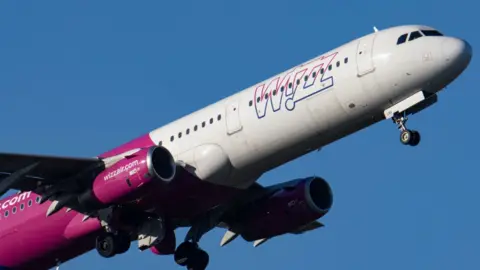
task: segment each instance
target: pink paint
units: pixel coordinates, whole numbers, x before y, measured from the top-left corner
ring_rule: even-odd
[[[20,269],[47,269],[55,264],[53,255],[57,256],[62,259],[68,259],[69,254],[83,253],[82,245],[77,245],[84,238],[100,229],[99,222],[94,220],[83,223],[82,221],[83,215],[73,211],[68,212],[64,209],[47,218],[45,214],[51,202],[47,202],[41,206],[34,200],[40,196],[31,192],[31,195],[25,203],[24,209],[12,214],[12,209],[8,209],[9,213],[5,218],[6,209],[1,211],[0,240],[2,244],[0,247],[0,266],[5,267],[13,267]],[[1,204],[16,196],[10,196],[0,202]],[[61,251],[64,249],[68,250],[69,252]]]
[[[131,156],[118,162],[110,168],[108,168],[97,176],[93,183],[93,195],[100,203],[107,204],[116,202],[119,203],[120,199],[132,192],[137,191],[140,186],[149,184],[155,177],[154,175],[149,173],[149,169],[147,165],[147,155],[150,148],[145,148]]]
[[[95,237],[103,232],[98,219],[92,218],[82,221],[84,215],[73,210],[69,211],[65,208],[46,218],[47,210],[51,203],[38,204],[39,196],[32,191],[7,197],[0,201],[0,268],[4,267],[16,269],[48,269],[55,266],[58,260],[64,262],[92,250],[95,246]],[[233,188],[214,185],[199,179],[182,169],[177,171],[176,177],[166,185],[164,181],[154,181],[148,186],[145,181],[150,182],[144,175],[149,170],[145,165],[145,152],[154,144],[148,134],[101,155],[101,157],[108,157],[123,153],[132,149],[145,148],[133,154],[127,159],[121,161],[111,169],[100,174],[94,184],[94,195],[104,203],[121,199],[124,204],[135,207],[140,211],[153,208],[158,213],[170,218],[180,217],[190,219],[204,212],[212,207],[230,199],[240,191]],[[162,243],[152,248],[152,252],[159,254],[172,254],[175,249],[176,242],[173,230]],[[130,175],[131,187],[126,182],[125,174]],[[138,187],[135,193],[127,192],[133,187]],[[116,171],[122,166],[129,169]],[[134,166],[127,165],[135,160]],[[134,169],[136,173],[130,174]]]
[[[96,236],[103,232],[99,220],[92,218],[82,221],[85,215],[65,208],[46,218],[46,212],[52,202],[48,201],[41,205],[37,203],[39,196],[31,191],[7,197],[0,201],[0,269],[4,267],[16,269],[33,269],[37,270],[48,269],[55,266],[58,260],[64,262],[94,249]],[[140,211],[153,208],[158,213],[167,218],[182,218],[191,219],[214,206],[227,201],[241,191],[235,189],[211,184],[201,180],[182,169],[177,170],[175,178],[166,180],[162,178],[153,180],[148,176],[150,172],[146,164],[146,154],[150,147],[155,145],[148,133],[140,137],[102,154],[98,157],[105,158],[110,157],[124,153],[130,150],[143,148],[98,175],[93,184],[92,196],[102,203],[121,202],[127,206],[134,207]],[[157,254],[171,254],[175,251],[176,241],[174,231],[170,231],[166,236],[165,241],[150,249]],[[165,166],[158,166],[159,169],[165,170]],[[129,182],[125,181],[128,176]]]
[[[105,158],[115,156],[126,152],[133,149],[142,148],[147,148],[155,145],[149,134],[145,134],[120,146],[108,151],[104,153],[99,156],[101,158]]]

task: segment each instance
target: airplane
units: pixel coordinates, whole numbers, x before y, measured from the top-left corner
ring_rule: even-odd
[[[288,234],[302,234],[325,226],[318,220],[332,210],[333,193],[327,181],[319,176],[306,176],[269,186],[262,186],[257,181],[263,174],[279,166],[384,120],[392,121],[400,133],[400,143],[414,147],[420,143],[420,132],[406,128],[407,118],[437,103],[439,93],[466,69],[472,59],[472,48],[466,40],[442,34],[435,28],[423,25],[402,25],[374,31],[276,75],[95,157],[67,157],[12,153],[0,153],[0,196],[12,190],[18,192],[0,200],[0,266],[4,269],[50,269],[95,249],[101,257],[109,258],[125,253],[136,240],[140,251],[148,250],[159,255],[172,255],[178,265],[195,270],[206,269],[210,259],[208,253],[198,245],[202,237],[214,228],[224,228],[226,232],[219,245],[225,246],[239,236],[256,247],[273,238]],[[189,228],[184,240],[177,246],[175,231],[179,228]]]

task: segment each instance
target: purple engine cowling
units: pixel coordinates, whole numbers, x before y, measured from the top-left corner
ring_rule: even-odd
[[[136,196],[136,193],[148,188],[148,184],[153,181],[159,180],[165,183],[172,181],[176,174],[176,165],[173,157],[169,151],[165,148],[160,146],[152,146],[152,147],[140,150],[124,158],[102,172],[96,177],[90,191],[82,195],[79,201],[84,205],[93,206],[102,205],[106,205],[119,202],[127,197]]]
[[[268,238],[288,233],[325,215],[331,208],[333,201],[333,197],[331,189],[329,185],[324,179],[317,177],[309,177],[298,181],[295,185],[284,188],[272,195],[249,206],[241,210],[241,218],[236,220],[235,231],[241,232],[242,237],[247,241],[252,241],[265,238]]]

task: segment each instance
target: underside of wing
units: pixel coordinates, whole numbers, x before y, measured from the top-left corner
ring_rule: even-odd
[[[0,153],[0,196],[11,189],[26,191],[27,190],[33,191],[39,186],[47,184],[54,184],[65,181],[73,177],[77,177],[83,172],[93,172],[103,170],[104,163],[99,158],[81,158],[25,154],[5,153]]]

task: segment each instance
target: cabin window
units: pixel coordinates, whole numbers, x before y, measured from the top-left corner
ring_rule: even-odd
[[[39,197],[38,197],[34,200],[36,200],[36,203],[40,203],[41,198]]]
[[[336,66],[339,67],[340,65],[340,61],[337,61]]]
[[[221,114],[220,114],[217,116],[217,120],[220,121],[221,119]]]
[[[307,81],[308,80],[308,76],[305,76],[304,79],[304,81]]]
[[[332,65],[329,65],[328,68],[328,70],[332,70]]]
[[[298,86],[300,83],[300,79],[297,79],[297,82],[296,82]]]
[[[260,97],[257,97],[257,103],[261,102],[260,101]]]
[[[163,142],[161,141],[160,140],[158,145],[161,146],[162,146]]]
[[[180,131],[178,134],[178,138],[181,138],[182,137],[182,133]]]
[[[348,57],[347,57],[344,59],[344,63],[347,64],[348,62]]]
[[[7,217],[8,217],[9,213],[8,209],[6,212],[5,210],[4,216]]]
[[[213,124],[213,118],[210,118],[210,124]]]
[[[273,92],[273,95],[276,95],[277,92],[276,88]]]
[[[268,99],[268,94],[265,94],[265,99]]]
[[[23,202],[20,206],[20,210],[24,210],[25,206]]]
[[[186,135],[189,135],[190,131],[189,127],[186,131]]]
[[[419,31],[414,31],[416,32],[412,32],[409,37],[409,41],[411,41],[419,38],[423,36],[422,35]]]
[[[171,136],[170,141],[173,142],[174,140],[174,136]]]
[[[289,83],[288,87],[291,89],[292,87],[292,83]]]
[[[284,86],[281,87],[281,92],[285,91],[284,90]]]
[[[17,207],[13,207],[12,212],[12,214],[15,214],[17,211]]]
[[[249,106],[252,106],[253,104],[252,100],[249,101]]]
[[[316,76],[316,72],[313,72],[312,76],[315,78]]]
[[[206,121],[202,122],[202,128],[205,127],[206,123],[204,122]]]
[[[28,203],[29,208],[31,205],[32,207],[33,202],[32,204],[32,200],[29,200]]]
[[[198,130],[198,126],[196,124],[194,127],[194,131],[197,131]]]
[[[324,68],[321,68],[321,69],[320,73],[323,74],[324,74]]]

